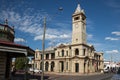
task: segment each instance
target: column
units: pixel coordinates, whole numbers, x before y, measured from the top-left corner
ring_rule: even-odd
[[[59,72],[59,66],[60,66],[58,61],[55,61],[54,73],[55,72]]]
[[[81,59],[80,66],[80,73],[84,73],[84,61],[85,60]]]
[[[59,62],[59,72],[61,72],[61,64],[63,63]]]
[[[74,61],[71,61],[71,67],[70,65],[71,69],[71,72],[74,72],[73,67],[74,69]]]
[[[49,62],[49,64],[48,71],[51,72],[51,62]]]
[[[71,72],[71,64],[72,64],[70,60],[68,62],[68,69],[69,71],[67,72]]]
[[[86,73],[88,73],[88,62],[87,60],[86,67]]]
[[[46,62],[44,60],[44,72],[45,70],[45,64]]]
[[[44,59],[46,59],[46,54],[44,54]]]
[[[66,60],[65,58],[64,65],[64,72],[66,72]]]
[[[51,59],[51,54],[49,54],[49,59]]]

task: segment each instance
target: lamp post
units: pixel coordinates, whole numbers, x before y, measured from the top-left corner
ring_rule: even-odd
[[[46,17],[44,17],[44,30],[43,35],[42,48],[42,71],[41,80],[44,80],[44,59],[45,47],[45,38],[46,26]]]
[[[45,39],[46,27],[46,17],[44,17],[44,30],[43,35],[42,48],[42,71],[41,80],[44,80],[44,59],[45,47]],[[62,11],[63,10],[62,6],[60,9],[59,7],[59,11]]]

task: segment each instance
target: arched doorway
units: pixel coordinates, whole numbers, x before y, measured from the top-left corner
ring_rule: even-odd
[[[45,71],[48,71],[49,63],[47,61],[45,64]]]
[[[51,71],[54,71],[54,68],[55,64],[53,60],[51,63]]]
[[[42,70],[42,61],[40,64],[40,70]]]

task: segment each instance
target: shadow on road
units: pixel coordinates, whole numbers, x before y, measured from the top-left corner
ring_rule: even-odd
[[[37,75],[27,74],[26,78],[27,76],[27,80],[41,80],[41,75]],[[12,80],[25,80],[25,74],[15,74],[12,78]],[[44,80],[50,80],[48,78],[50,77],[48,76],[44,76]]]

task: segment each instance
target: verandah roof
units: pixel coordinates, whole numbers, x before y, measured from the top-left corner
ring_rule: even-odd
[[[11,42],[3,41],[0,40],[0,52],[10,53],[11,57],[16,57],[29,56],[34,56],[34,52],[35,54],[34,50],[33,50],[27,46],[25,46]]]

